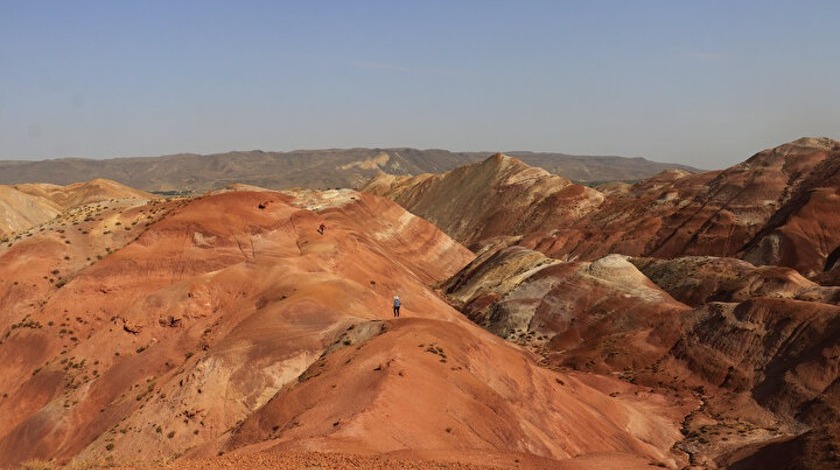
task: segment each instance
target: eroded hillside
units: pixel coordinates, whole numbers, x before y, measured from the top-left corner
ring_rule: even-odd
[[[154,200],[140,203],[131,198],[90,206],[87,212],[73,212],[38,227],[31,235],[0,247],[0,378],[0,464],[7,465],[32,459],[147,464],[180,457],[205,459],[204,467],[224,455],[302,454],[304,461],[311,452],[376,453],[413,465],[494,465],[511,468],[552,468],[561,460],[586,465],[645,468],[653,464],[675,468],[686,462],[687,454],[674,449],[683,417],[697,406],[697,400],[656,393],[614,378],[576,371],[558,372],[538,366],[539,357],[478,327],[448,305],[432,287],[471,261],[474,255],[427,222],[385,199],[351,191],[278,193],[245,188],[192,199]],[[391,297],[398,293],[404,302],[400,320],[392,319]]]
[[[364,191],[385,195],[432,222],[466,245],[485,246],[496,237],[517,237],[508,240],[558,259],[591,261],[610,254],[667,258],[682,256],[738,257],[755,264],[768,264],[792,267],[809,278],[839,269],[840,221],[834,210],[840,200],[840,143],[830,139],[804,138],[759,153],[729,169],[692,174],[679,171],[668,171],[630,186],[604,186],[602,191],[576,185],[502,155],[440,175],[429,175],[409,179],[381,176],[370,181]]]
[[[827,139],[802,139],[761,153],[730,169],[696,174],[672,170],[633,185],[615,183],[591,189],[502,155],[440,175],[378,176],[360,193],[348,190],[275,192],[241,184],[197,198],[151,199],[129,194],[104,200],[68,197],[61,188],[14,189],[21,204],[30,196],[52,201],[55,210],[0,244],[0,416],[0,465],[34,459],[148,466],[174,460],[174,468],[260,467],[273,465],[390,468],[750,468],[770,465],[825,468],[840,460],[840,299],[837,226],[834,208],[840,184],[840,144]],[[403,303],[401,318],[393,319],[390,300],[398,293]],[[379,195],[398,201],[421,218]],[[443,231],[473,248],[474,254]]]
[[[441,226],[445,231],[481,250],[477,258],[442,286],[451,304],[485,329],[543,355],[546,367],[598,372],[701,404],[682,423],[683,440],[675,447],[688,453],[691,468],[711,468],[777,459],[783,467],[800,459],[791,449],[810,449],[802,468],[816,468],[840,458],[840,440],[833,424],[840,418],[840,305],[837,283],[838,223],[835,208],[840,189],[840,142],[805,138],[760,153],[727,170],[695,174],[670,171],[634,185],[607,185],[574,203],[548,204],[570,184],[560,179],[538,178],[520,186],[504,184],[536,173],[533,169],[504,155],[442,175],[410,180],[373,179],[366,190],[386,195]],[[480,213],[505,215],[458,218],[452,207],[473,206]],[[823,447],[815,444],[820,434],[829,442]],[[533,218],[538,208],[547,211]]]
[[[469,246],[486,243],[495,237],[523,235],[542,231],[546,227],[553,227],[566,221],[579,219],[597,208],[604,200],[604,196],[596,190],[577,184],[541,169],[528,166],[516,159],[497,154],[482,162],[462,167],[440,175],[422,175],[415,177],[398,177],[380,173],[361,190],[387,197],[430,221],[454,238]]]

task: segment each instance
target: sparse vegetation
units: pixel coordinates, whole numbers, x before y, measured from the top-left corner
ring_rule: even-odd
[[[441,358],[440,362],[447,363],[447,356],[444,351],[444,349],[440,346],[438,346],[436,342],[432,342],[428,347],[426,347],[425,351],[432,354],[439,355]]]
[[[39,329],[44,326],[37,321],[32,319],[27,315],[26,317],[17,323],[11,325],[12,330],[19,328],[24,328]]]

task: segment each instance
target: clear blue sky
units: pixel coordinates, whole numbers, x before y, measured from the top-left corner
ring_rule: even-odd
[[[99,157],[155,155],[183,152],[211,153],[233,150],[412,146],[456,150],[526,150],[634,156],[711,168],[729,166],[762,149],[803,136],[840,137],[840,1],[815,1],[381,1],[63,1],[3,0],[0,4],[0,159],[39,159],[68,156]]]

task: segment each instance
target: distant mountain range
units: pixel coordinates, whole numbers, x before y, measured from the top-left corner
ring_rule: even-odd
[[[103,159],[66,158],[38,161],[0,161],[0,184],[47,183],[63,185],[100,178],[110,179],[145,191],[196,191],[213,189],[236,183],[240,183],[275,189],[305,187],[318,189],[341,187],[359,188],[379,172],[397,175],[439,173],[486,159],[492,152],[452,152],[438,149],[422,150],[407,148],[377,149],[358,148],[354,149],[307,150],[285,152],[241,151],[210,155],[182,154],[157,157],[138,157]],[[578,156],[555,153],[514,152],[505,153],[520,159],[526,163],[579,182],[595,182],[644,179],[667,169],[678,169],[695,172],[700,170],[682,165],[654,162],[641,158],[629,158],[613,156]]]

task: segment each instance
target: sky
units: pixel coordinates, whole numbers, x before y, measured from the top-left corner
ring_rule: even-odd
[[[837,35],[839,1],[641,1],[436,1],[318,1],[185,1],[72,1],[0,0],[0,159],[97,158],[262,149],[268,151],[363,147],[439,148],[456,151],[549,151],[586,155],[620,155],[715,169],[732,165],[761,150],[805,136],[840,138],[840,40]]]

